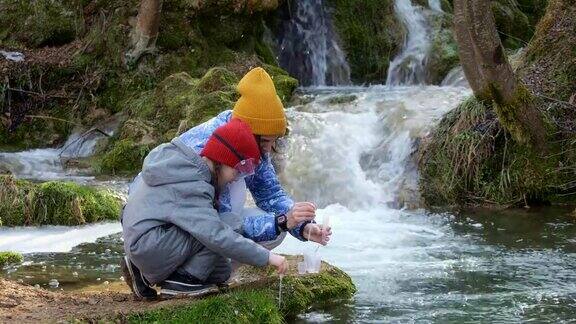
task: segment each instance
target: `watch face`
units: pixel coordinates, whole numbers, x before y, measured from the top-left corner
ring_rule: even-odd
[[[282,215],[278,217],[278,221],[281,222],[285,222],[286,220],[286,216],[284,215]]]

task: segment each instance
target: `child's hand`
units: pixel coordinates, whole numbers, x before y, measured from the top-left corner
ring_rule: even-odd
[[[288,268],[288,262],[287,262],[285,257],[276,254],[271,252],[269,255],[269,259],[268,264],[273,266],[276,267],[278,273],[280,274],[284,274],[287,272]]]

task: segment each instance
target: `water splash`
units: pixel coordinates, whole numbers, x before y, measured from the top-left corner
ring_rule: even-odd
[[[464,87],[469,88],[470,86],[467,80],[462,67],[461,66],[457,66],[450,71],[444,79],[441,84],[441,86]]]
[[[303,86],[345,85],[350,84],[350,69],[343,52],[338,44],[337,37],[329,14],[326,10],[322,0],[305,0],[301,1],[288,1],[282,22],[277,33],[278,57],[280,66],[298,79]]]
[[[62,147],[58,148],[50,148],[34,149],[26,151],[10,153],[4,153],[0,152],[0,171],[8,172],[19,178],[45,181],[50,180],[66,179],[80,182],[85,181],[89,181],[94,178],[83,173],[83,170],[73,169],[65,169],[64,164],[68,161],[74,159],[87,157],[92,155],[99,142],[101,140],[113,135],[120,122],[116,119],[112,120],[98,128],[93,128],[89,131],[83,132],[78,131],[73,133]]]
[[[430,8],[431,9],[438,12],[443,12],[441,5],[441,4],[440,0],[428,0],[428,4]]]
[[[341,88],[318,90],[305,94],[311,102],[289,109],[287,113],[292,127],[287,153],[288,159],[283,175],[283,180],[297,200],[314,201],[320,208],[337,203],[352,209],[368,208],[381,205],[393,206],[418,205],[418,193],[417,171],[411,156],[418,138],[425,135],[442,115],[454,107],[469,93],[461,88],[443,88],[430,86],[423,88],[390,88],[382,86],[375,86],[370,88]],[[339,98],[352,96],[357,99],[344,103],[337,103]]]
[[[99,238],[121,231],[121,226],[119,222],[104,223],[81,226],[56,226],[26,227],[4,228],[0,229],[0,251],[14,251],[22,253],[47,252],[68,252],[81,243],[87,243],[94,242]]]
[[[431,43],[429,26],[423,13],[423,8],[412,4],[411,0],[395,0],[395,13],[407,29],[407,33],[402,51],[390,63],[386,84],[390,86],[405,85],[425,84],[426,63],[426,59],[430,51]]]

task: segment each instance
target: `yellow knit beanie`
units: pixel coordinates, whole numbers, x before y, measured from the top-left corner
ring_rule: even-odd
[[[257,67],[248,72],[240,81],[237,88],[241,96],[236,103],[233,112],[233,117],[240,119],[249,124],[252,130],[255,135],[273,136],[284,136],[287,124],[283,105],[276,92],[274,84],[270,76],[264,69]]]

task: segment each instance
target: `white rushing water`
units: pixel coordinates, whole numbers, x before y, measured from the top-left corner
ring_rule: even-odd
[[[67,169],[64,165],[67,160],[71,159],[88,157],[92,155],[99,141],[104,139],[109,136],[112,136],[118,125],[118,119],[112,119],[111,121],[103,125],[99,128],[94,128],[87,132],[74,132],[60,148],[44,148],[18,152],[0,152],[0,171],[7,171],[19,178],[47,181],[48,180],[63,180],[88,181],[93,179],[93,177],[82,174],[82,170],[78,170],[73,168]]]
[[[298,200],[316,202],[320,208],[317,213],[318,223],[327,214],[330,218],[334,234],[330,245],[320,249],[323,259],[340,267],[352,276],[358,288],[356,299],[357,316],[361,321],[363,305],[367,305],[364,311],[371,312],[378,303],[398,302],[399,282],[419,278],[428,280],[448,275],[448,269],[454,261],[438,259],[438,255],[458,244],[460,239],[452,236],[446,217],[431,215],[419,208],[418,177],[412,155],[419,137],[426,135],[445,113],[454,107],[470,93],[465,87],[390,87],[379,86],[369,88],[347,88],[316,90],[307,95],[309,103],[291,108],[288,113],[291,127],[291,134],[283,180],[291,194]],[[284,253],[299,254],[315,249],[314,243],[304,243],[290,237],[279,249]],[[337,97],[355,99],[350,102],[335,104]],[[379,316],[365,315],[374,320]]]
[[[283,22],[278,37],[278,58],[281,66],[300,80],[301,84],[318,86],[329,85],[345,85],[350,84],[350,69],[344,54],[337,41],[337,37],[329,14],[322,0],[305,0],[289,3],[289,19]]]
[[[453,68],[446,76],[443,81],[442,80],[441,86],[454,86],[470,88],[468,81],[465,76],[463,69],[461,66],[456,66],[458,67]]]
[[[441,1],[439,0],[428,0],[428,4],[431,9],[438,12],[443,12],[441,5]]]
[[[397,16],[406,28],[407,32],[402,51],[390,62],[386,83],[388,86],[425,84],[426,60],[431,47],[430,30],[421,6],[414,5],[411,0],[395,0],[394,8]]]
[[[53,226],[31,227],[0,228],[0,251],[14,251],[22,253],[47,252],[68,252],[74,247],[82,243],[86,243],[95,242],[98,238],[117,233],[121,231],[121,226],[119,222],[113,222],[109,223],[103,223],[81,226]]]

